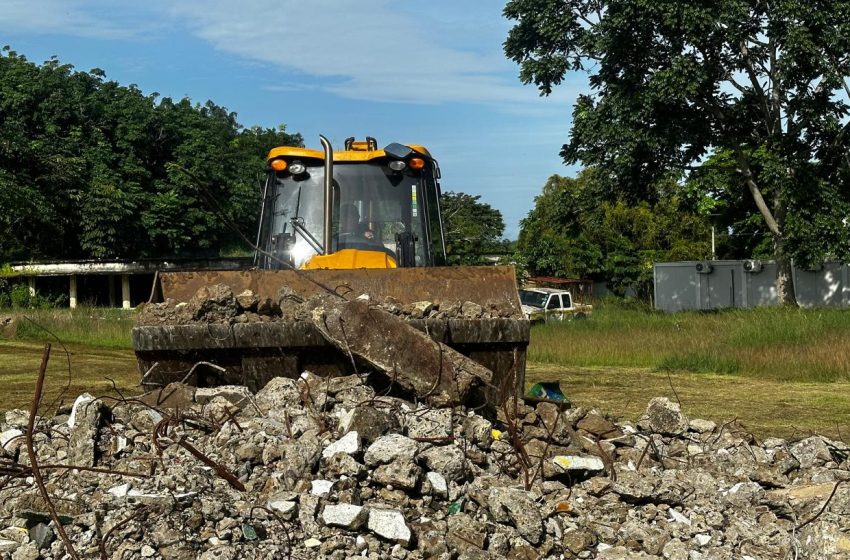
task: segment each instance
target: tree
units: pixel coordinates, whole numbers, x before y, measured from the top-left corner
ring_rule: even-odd
[[[444,192],[440,200],[449,264],[460,265],[471,265],[484,264],[484,256],[491,253],[504,251],[507,242],[502,239],[505,226],[501,213],[487,204],[479,201],[481,197],[458,192]]]
[[[682,2],[678,0],[510,0],[503,13],[516,22],[505,43],[506,55],[521,65],[520,78],[526,83],[534,82],[545,96],[561,83],[568,71],[587,71],[592,93],[580,96],[574,108],[570,140],[561,151],[567,163],[582,162],[598,169],[610,186],[630,201],[650,199],[651,185],[664,176],[678,177],[701,166],[712,154],[725,156],[727,168],[736,174],[729,188],[746,193],[770,234],[779,270],[777,289],[783,302],[794,302],[790,260],[810,261],[820,252],[846,257],[850,230],[842,226],[850,208],[848,185],[850,134],[847,76],[850,72],[850,1],[720,0],[713,2]]]
[[[199,177],[235,224],[245,232],[255,232],[260,208],[260,181],[267,151],[277,145],[301,145],[301,136],[286,133],[285,129],[243,128],[232,113],[214,103],[196,104],[187,99],[175,101],[106,80],[103,71],[80,72],[54,58],[38,66],[7,48],[0,55],[0,209],[0,261],[46,258],[121,258],[195,256],[216,253],[239,239],[232,230],[204,205],[195,177]]]
[[[517,249],[532,274],[572,278],[587,278],[605,281],[613,291],[622,294],[629,288],[635,288],[640,296],[647,296],[651,287],[654,262],[660,260],[685,260],[706,258],[709,250],[709,225],[705,217],[699,214],[690,201],[679,196],[677,183],[666,181],[653,186],[652,204],[646,201],[630,203],[622,199],[606,199],[594,170],[584,170],[574,179],[554,175],[548,180],[530,213],[522,220]]]

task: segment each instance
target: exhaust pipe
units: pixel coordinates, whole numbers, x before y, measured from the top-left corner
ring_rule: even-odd
[[[333,197],[333,149],[330,142],[324,135],[320,135],[320,139],[324,152],[324,219],[323,242],[323,254],[327,255],[331,253],[332,235]]]

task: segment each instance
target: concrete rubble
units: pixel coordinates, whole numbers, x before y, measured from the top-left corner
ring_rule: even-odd
[[[651,400],[644,417],[635,423],[618,421],[597,410],[511,400],[491,418],[461,406],[438,409],[374,391],[368,375],[324,379],[306,371],[298,380],[277,378],[254,395],[241,387],[204,388],[173,385],[149,395],[124,401],[84,396],[56,416],[36,418],[35,447],[51,500],[80,558],[139,559],[333,558],[408,559],[564,558],[697,560],[850,558],[847,516],[850,510],[850,446],[815,435],[792,443],[775,437],[760,441],[736,423],[719,424],[684,417],[678,405],[664,398]],[[57,560],[68,557],[45,503],[32,479],[23,436],[29,414],[9,410],[0,422],[3,445],[0,460],[0,558]],[[93,466],[101,471],[61,469],[56,465]]]

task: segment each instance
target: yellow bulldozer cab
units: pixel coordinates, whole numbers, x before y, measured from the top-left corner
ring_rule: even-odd
[[[326,179],[328,165],[325,152],[301,147],[275,147],[267,155],[268,169],[258,244],[262,250],[257,253],[255,265],[265,269],[305,269],[404,268],[445,264],[445,250],[439,204],[439,167],[424,146],[392,144],[384,149],[378,149],[376,140],[355,141],[352,137],[345,142],[345,149],[331,151],[331,191],[328,197]]]

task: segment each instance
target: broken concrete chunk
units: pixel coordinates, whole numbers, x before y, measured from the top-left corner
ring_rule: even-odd
[[[427,482],[428,481],[434,494],[443,497],[447,497],[448,493],[448,484],[445,478],[439,473],[432,471],[426,473]]]
[[[311,494],[315,496],[324,496],[330,493],[333,487],[334,483],[333,481],[323,480],[312,480],[311,483]]]
[[[414,439],[420,438],[434,440],[441,438],[449,438],[452,434],[452,409],[436,409],[428,407],[421,407],[404,415],[404,419],[407,430],[407,435]]]
[[[68,450],[69,464],[91,467],[95,465],[96,458],[95,454],[96,448],[97,431],[101,416],[102,402],[87,394],[83,394],[75,401],[68,424],[71,428],[71,432]]]
[[[232,404],[238,410],[250,405],[254,395],[249,391],[247,387],[239,385],[226,385],[222,386],[206,388],[197,388],[195,392],[195,401],[200,404],[206,404],[218,397],[222,397]]]
[[[272,379],[259,391],[255,394],[255,401],[257,405],[264,414],[268,414],[272,411],[285,409],[289,407],[296,407],[301,405],[301,392],[295,380],[282,377],[277,377]]]
[[[214,284],[216,285],[204,286],[198,290],[190,301],[188,306],[191,310],[195,320],[203,320],[207,322],[225,321],[236,316],[238,312],[238,308],[236,300],[231,289],[227,286],[223,284]]]
[[[367,510],[361,506],[350,504],[328,504],[324,509],[321,516],[325,525],[341,527],[351,530],[359,529],[365,523],[368,516]]]
[[[453,481],[458,481],[463,479],[467,474],[467,468],[466,459],[462,450],[454,445],[447,445],[445,446],[435,446],[423,451],[420,455],[420,459],[430,470],[435,471],[441,474],[447,479]]]
[[[693,431],[699,433],[710,433],[714,431],[717,427],[716,423],[710,420],[700,419],[691,419],[689,422],[689,428]]]
[[[12,428],[0,433],[0,446],[4,449],[12,449],[16,442],[23,442],[24,431],[14,428]]]
[[[466,402],[476,386],[492,381],[492,372],[444,344],[436,342],[404,320],[381,309],[372,307],[368,302],[332,300],[328,299],[313,311],[313,323],[327,340],[346,354],[351,353],[388,376],[403,388],[416,394],[433,406],[449,406]]]
[[[240,309],[244,311],[255,311],[260,300],[259,296],[249,289],[246,289],[235,297],[236,301]]]
[[[276,512],[285,520],[291,520],[296,516],[298,508],[298,504],[294,501],[279,499],[273,499],[268,502],[267,507]]]
[[[352,409],[345,417],[341,419],[340,427],[343,432],[356,431],[365,442],[370,443],[374,442],[377,438],[399,427],[399,420],[397,416],[372,406],[360,405]]]
[[[497,487],[491,488],[487,505],[490,512],[497,521],[504,523],[510,523],[516,527],[521,536],[534,546],[541,543],[544,533],[543,522],[540,511],[527,492],[518,489]]]
[[[364,455],[364,459],[367,465],[372,466],[389,463],[401,459],[409,459],[414,457],[417,453],[419,448],[419,444],[413,440],[400,434],[391,434],[378,438],[370,447],[368,447]]]
[[[605,468],[604,462],[598,456],[583,456],[576,455],[572,456],[557,456],[552,459],[553,463],[564,471],[584,470],[589,471],[603,471]]]
[[[357,454],[360,450],[360,439],[357,431],[351,431],[346,434],[340,439],[332,443],[325,448],[322,453],[322,458],[328,458],[338,453],[344,453],[350,455]]]
[[[411,530],[407,525],[402,511],[391,509],[381,509],[377,508],[369,510],[368,519],[368,529],[373,533],[383,538],[406,546],[410,543],[411,537]]]
[[[679,404],[671,401],[665,397],[657,397],[650,400],[645,414],[640,423],[641,425],[645,425],[648,430],[660,434],[681,434],[687,430],[689,424],[688,420],[682,413]]]
[[[411,490],[415,488],[421,475],[421,469],[411,460],[399,460],[391,463],[378,466],[374,471],[372,476],[375,481],[385,486],[390,486],[404,490]]]
[[[577,423],[576,427],[600,438],[605,439],[610,439],[623,435],[621,430],[611,421],[595,411],[591,411]]]
[[[810,468],[816,466],[822,466],[832,460],[832,455],[829,447],[821,436],[814,436],[802,440],[791,445],[789,449],[793,456],[797,458],[802,468]]]

